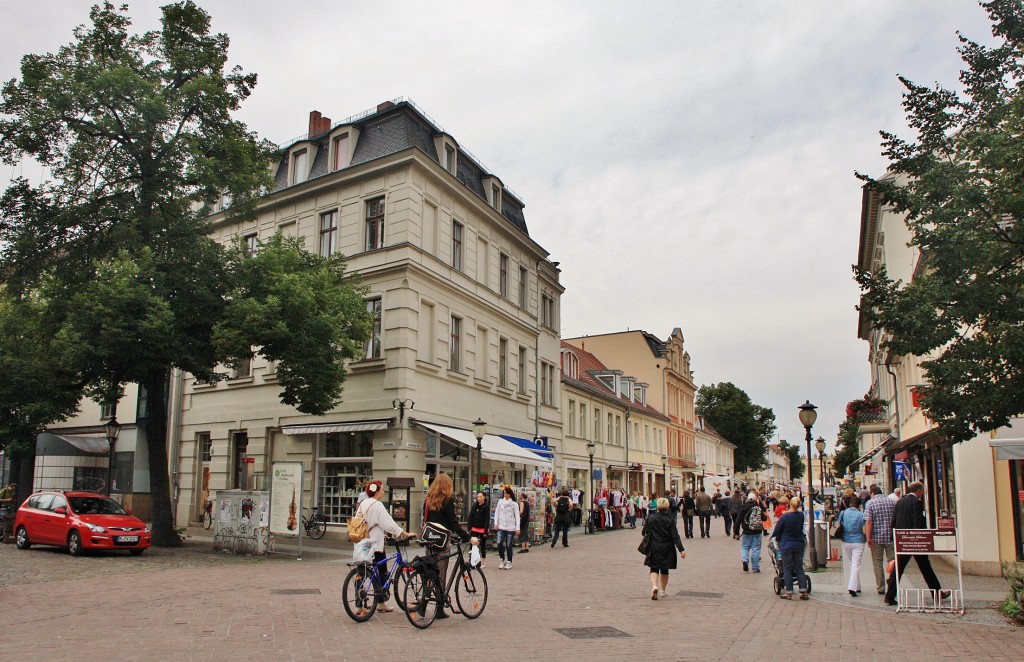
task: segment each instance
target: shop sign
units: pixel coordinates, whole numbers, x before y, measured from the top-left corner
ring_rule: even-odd
[[[272,466],[270,504],[270,527],[272,533],[286,535],[298,535],[298,526],[301,519],[303,462],[275,462]]]
[[[957,554],[957,544],[955,530],[909,529],[894,529],[895,553],[900,554]]]
[[[897,461],[893,463],[895,477],[896,481],[905,481],[909,480],[909,467],[906,462]]]

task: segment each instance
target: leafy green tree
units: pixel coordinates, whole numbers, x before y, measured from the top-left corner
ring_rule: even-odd
[[[858,423],[855,419],[847,418],[840,424],[837,439],[837,450],[833,463],[833,472],[837,479],[841,479],[845,477],[848,469],[860,455],[858,436]]]
[[[884,154],[890,161],[890,176],[879,180],[857,175],[879,190],[882,201],[904,215],[912,237],[909,243],[921,251],[921,264],[911,282],[895,281],[885,272],[854,271],[863,293],[862,311],[889,335],[888,348],[899,355],[920,355],[929,385],[919,388],[923,408],[948,437],[958,442],[1004,425],[1024,411],[1024,231],[1020,221],[1024,208],[1024,143],[1020,138],[1024,125],[1024,5],[1018,0],[994,0],[981,3],[990,16],[998,45],[988,48],[961,36],[960,53],[966,67],[960,74],[962,91],[918,85],[902,77],[907,118],[917,137],[913,142],[883,131]]]
[[[803,476],[805,468],[805,463],[800,453],[799,446],[790,444],[785,440],[780,440],[779,445],[780,449],[785,452],[789,460],[790,465],[789,478],[793,482],[799,477]]]
[[[767,467],[767,444],[776,431],[774,411],[752,403],[747,393],[731,383],[724,382],[719,384],[702,386],[698,390],[696,398],[696,411],[706,419],[717,432],[736,446],[734,457],[735,470],[739,472],[760,470]]]
[[[278,361],[284,400],[302,411],[321,414],[337,401],[345,374],[343,365],[369,329],[366,314],[353,303],[360,290],[342,276],[343,262],[307,255],[296,244],[275,240],[249,261],[206,236],[204,205],[228,193],[234,216],[252,215],[260,191],[268,185],[272,149],[231,116],[254,87],[257,78],[236,68],[226,73],[228,37],[210,33],[210,15],[188,0],[164,6],[161,30],[132,36],[126,10],[107,3],[91,9],[91,26],[76,29],[74,42],[52,54],[24,56],[19,79],[6,83],[0,103],[0,157],[9,164],[30,155],[48,167],[53,179],[36,185],[16,180],[0,200],[0,267],[6,291],[18,301],[36,296],[45,308],[46,328],[58,349],[52,357],[83,395],[116,403],[126,383],[138,383],[146,389],[150,403],[165,403],[170,374],[177,368],[201,377],[213,377],[218,363],[232,365],[256,352]],[[155,545],[178,544],[173,530],[167,463],[167,407],[151,405],[146,422]]]

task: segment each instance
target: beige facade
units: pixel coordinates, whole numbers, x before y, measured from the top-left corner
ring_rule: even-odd
[[[304,505],[317,504],[333,524],[342,524],[351,515],[360,486],[368,479],[406,478],[416,481],[409,512],[416,527],[425,475],[445,471],[455,480],[459,508],[468,508],[469,491],[482,481],[522,484],[545,463],[515,462],[521,456],[503,453],[501,434],[523,439],[547,438],[556,447],[561,438],[558,319],[560,295],[559,270],[526,231],[519,199],[411,103],[386,104],[339,124],[311,115],[309,138],[290,145],[277,169],[278,187],[261,202],[256,219],[239,223],[218,212],[210,217],[211,234],[224,243],[238,236],[266,239],[279,232],[303,239],[308,250],[344,253],[350,273],[358,274],[368,288],[367,305],[379,320],[362,360],[351,363],[340,406],[323,417],[308,416],[280,403],[274,365],[256,359],[241,372],[211,386],[181,374],[175,392],[180,409],[171,444],[182,490],[177,519],[194,519],[211,491],[243,485],[262,487],[275,461],[302,461],[305,473]],[[482,465],[484,479],[476,475],[476,450],[463,441],[477,418],[485,420],[488,434]]]
[[[696,457],[696,417],[694,408],[696,388],[693,382],[689,353],[685,351],[683,333],[676,327],[665,342],[645,331],[629,331],[564,339],[567,343],[593,353],[604,363],[622,369],[639,381],[648,384],[648,403],[669,418],[666,441],[667,470],[669,474],[669,488],[679,491],[693,485],[700,472]]]
[[[888,402],[887,431],[877,432],[875,426],[867,425],[861,438],[862,464],[856,476],[861,483],[881,482],[887,491],[896,485],[893,462],[901,462],[907,467],[909,480],[922,480],[925,484],[927,513],[933,526],[937,514],[945,509],[956,517],[962,551],[961,558],[965,573],[1000,575],[1002,562],[1024,559],[1021,530],[1021,490],[1024,461],[1017,459],[1000,459],[990,444],[994,435],[985,434],[955,445],[948,441],[918,406],[913,389],[928,382],[920,363],[928,357],[894,355],[883,347],[887,337],[883,330],[873,327],[862,315],[858,336],[869,343],[870,393]],[[891,278],[910,282],[921,267],[920,249],[907,245],[911,237],[902,215],[882,204],[876,191],[869,185],[864,187],[861,215],[861,236],[858,258],[861,269],[877,271],[884,267]],[[865,462],[871,462],[878,475],[864,476]]]
[[[735,470],[734,459],[735,445],[730,442],[716,432],[705,420],[703,416],[697,415],[695,419],[695,425],[696,461],[701,471],[706,489],[713,493],[715,489],[732,490],[735,482]]]

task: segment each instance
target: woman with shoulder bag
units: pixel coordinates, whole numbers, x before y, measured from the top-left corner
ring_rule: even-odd
[[[683,494],[681,507],[683,515],[684,529],[684,536],[687,538],[693,538],[693,528],[696,505],[695,501],[689,490],[685,490]]]
[[[460,525],[456,516],[452,497],[454,489],[451,479],[447,474],[439,473],[430,486],[425,497],[425,522],[439,524],[458,536],[462,542],[470,542],[478,545],[478,539],[469,535]],[[441,549],[432,550],[431,554],[438,557],[438,566],[442,585],[447,579],[448,559],[444,557],[450,553],[450,543]],[[439,607],[435,618],[448,618],[448,614],[444,612],[443,607]]]
[[[837,517],[838,524],[842,526],[843,556],[849,560],[850,574],[848,585],[848,591],[851,597],[857,597],[861,591],[860,574],[861,563],[867,539],[864,530],[865,519],[863,513],[860,509],[861,500],[858,496],[852,495],[849,500],[849,505]]]
[[[657,500],[657,511],[648,517],[642,530],[643,535],[650,536],[646,551],[644,564],[650,568],[650,578],[652,586],[651,599],[655,600],[666,595],[669,571],[677,567],[676,549],[679,553],[679,558],[685,559],[686,554],[677,529],[676,518],[669,514],[670,506],[668,499],[663,497]]]
[[[490,526],[490,513],[485,494],[482,490],[477,493],[469,514],[468,525],[471,534],[480,540],[478,545],[481,559],[479,566],[481,568],[485,567],[483,561],[486,555],[486,541]]]

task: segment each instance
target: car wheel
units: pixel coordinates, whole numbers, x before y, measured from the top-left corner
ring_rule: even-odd
[[[15,537],[16,547],[23,550],[31,548],[31,543],[28,537],[27,531],[23,525],[17,529]]]
[[[72,556],[81,556],[83,552],[80,534],[76,531],[71,531],[68,536],[67,545],[69,552]]]
[[[130,549],[130,554],[134,556],[138,556],[142,555],[145,550],[143,549]]]

